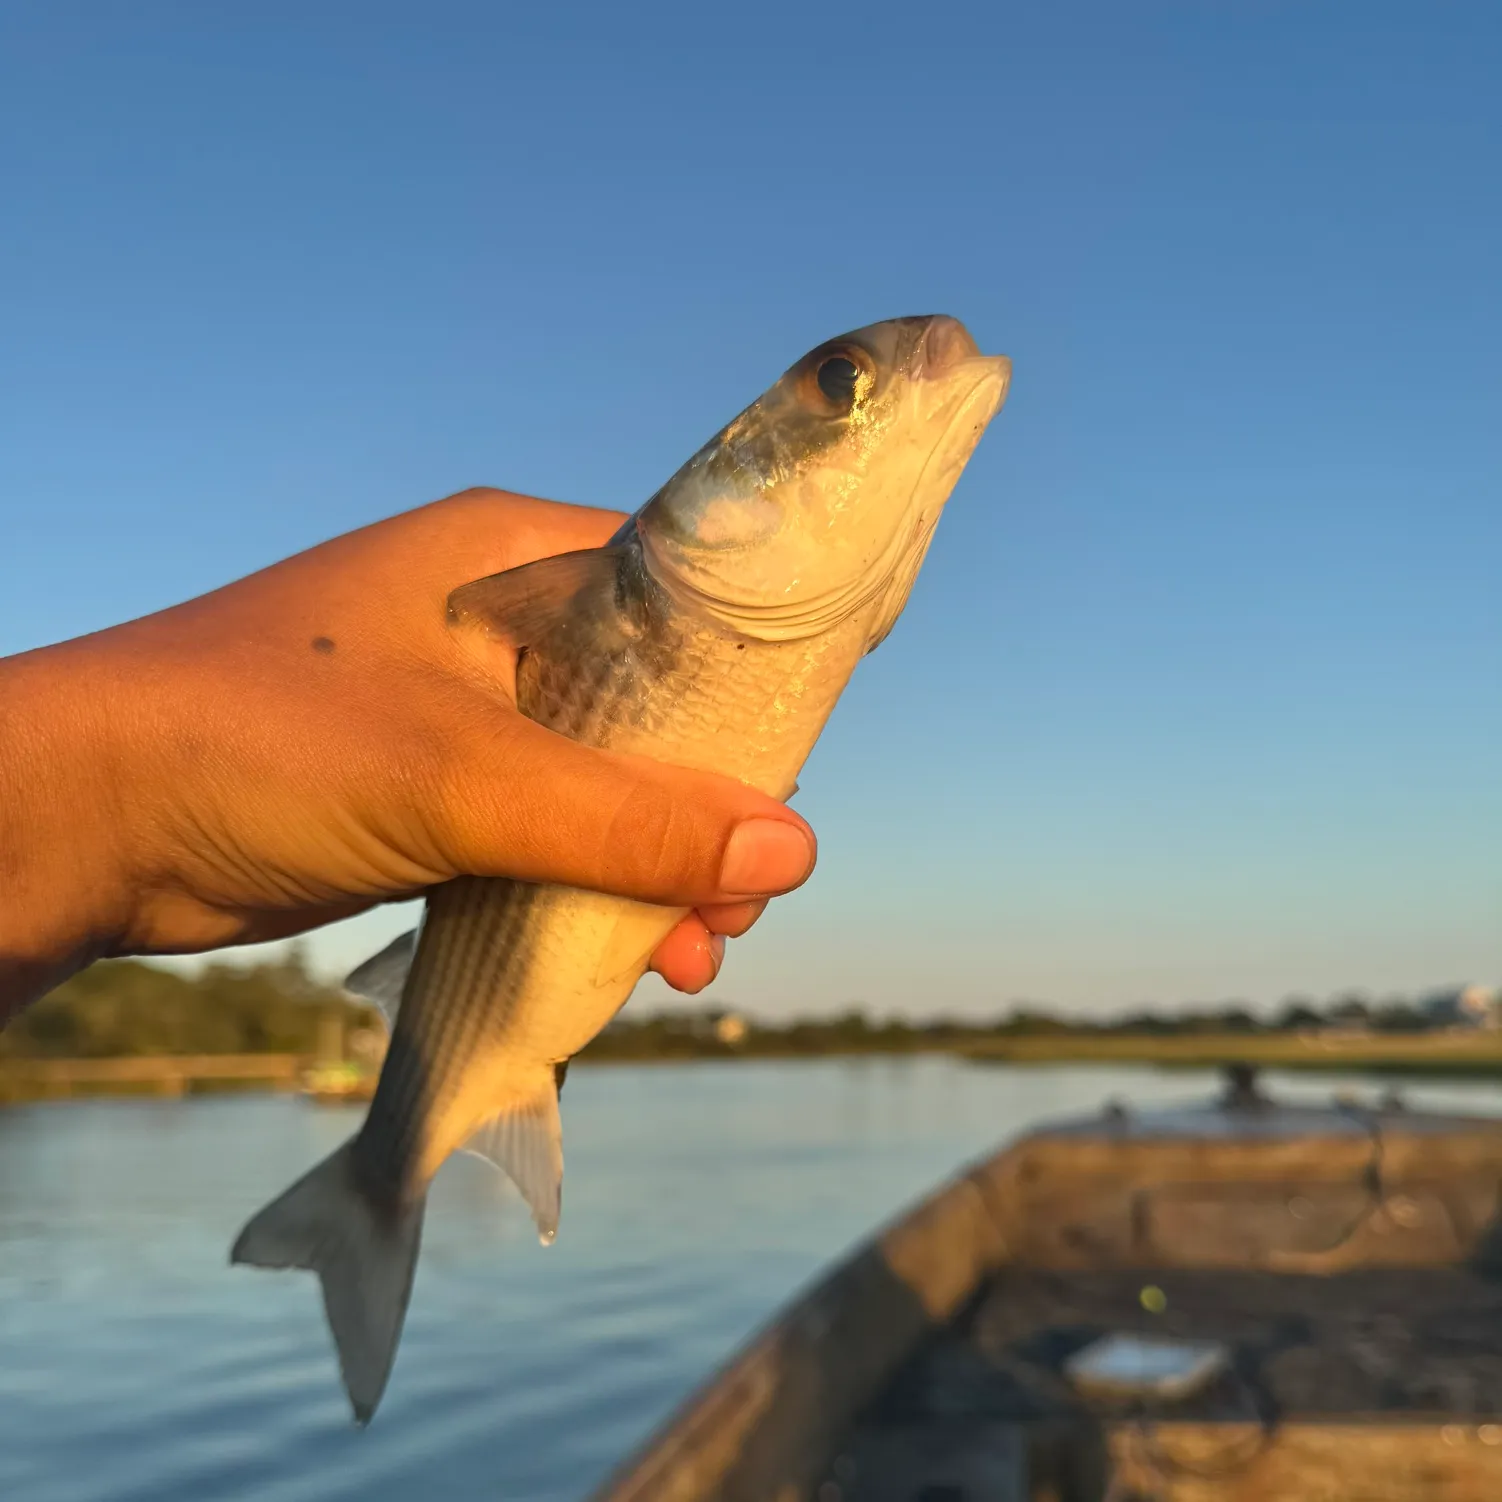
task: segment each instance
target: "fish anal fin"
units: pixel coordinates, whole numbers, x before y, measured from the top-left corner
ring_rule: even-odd
[[[448,597],[447,612],[450,625],[459,628],[476,626],[520,650],[534,644],[569,617],[569,604],[583,594],[613,587],[626,547],[615,545],[603,548],[576,551],[545,558],[471,582],[454,590]]]
[[[464,1149],[491,1162],[511,1179],[529,1206],[544,1246],[555,1240],[560,1215],[563,1160],[556,1066],[551,1066],[536,1094],[489,1119],[464,1143]]]

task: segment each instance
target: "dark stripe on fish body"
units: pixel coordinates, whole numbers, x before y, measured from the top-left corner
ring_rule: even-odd
[[[377,1196],[401,1203],[417,1190],[430,1127],[486,1038],[502,1000],[525,986],[535,940],[530,923],[544,889],[531,883],[465,876],[431,891],[420,940],[372,1105],[353,1149],[360,1177]],[[650,578],[634,549],[621,564],[607,594],[575,600],[575,610],[552,635],[524,652],[517,666],[517,705],[534,720],[586,745],[608,746],[618,725],[638,725],[653,712],[648,691],[679,672],[686,635],[667,596]],[[555,1070],[560,1086],[567,1062]]]
[[[406,990],[408,996],[431,998],[423,1005],[400,1009],[374,1097],[353,1151],[363,1181],[381,1197],[407,1201],[427,1148],[426,1132],[487,1031],[497,978],[524,974],[530,938],[526,921],[541,891],[533,884],[462,877],[431,892],[427,914]]]

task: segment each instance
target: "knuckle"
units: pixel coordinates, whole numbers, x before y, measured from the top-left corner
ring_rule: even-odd
[[[613,875],[640,887],[644,895],[668,896],[699,884],[707,844],[700,831],[700,822],[677,800],[651,784],[636,783],[624,792],[604,826],[600,859]]]

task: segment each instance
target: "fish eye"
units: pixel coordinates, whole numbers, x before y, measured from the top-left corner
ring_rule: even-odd
[[[828,401],[840,410],[848,410],[854,403],[861,372],[852,360],[842,355],[833,355],[822,361],[815,372],[815,378],[820,390]]]

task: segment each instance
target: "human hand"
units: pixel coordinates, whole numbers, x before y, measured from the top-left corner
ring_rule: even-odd
[[[807,879],[816,849],[808,825],[775,799],[728,779],[577,745],[529,721],[514,708],[514,657],[479,664],[446,629],[445,600],[455,586],[555,553],[603,545],[622,521],[618,514],[477,488],[342,536],[207,595],[107,631],[0,662],[0,1008],[21,1005],[98,956],[193,952],[293,935],[466,874],[552,881],[695,910],[659,946],[651,966],[679,990],[699,991],[718,973],[725,937],[744,933],[770,897]]]

